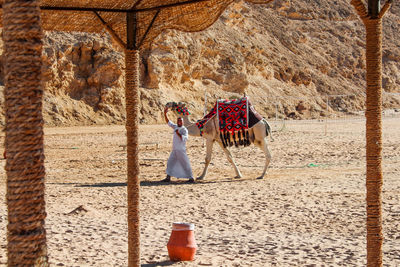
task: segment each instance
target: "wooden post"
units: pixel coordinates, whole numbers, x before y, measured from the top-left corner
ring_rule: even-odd
[[[366,198],[367,204],[367,266],[382,266],[382,245],[383,241],[382,228],[382,185],[383,181],[382,170],[382,79],[382,52],[381,48],[382,34],[382,28],[381,19],[371,19],[365,21],[367,39],[366,52],[367,84],[366,109],[366,163],[367,167],[366,180],[367,194]]]
[[[136,45],[136,13],[127,13],[127,47],[125,51],[125,71],[126,75],[125,80],[126,111],[127,149],[127,186],[128,208],[128,267],[136,267],[140,266],[140,206],[140,194],[139,171],[139,149],[138,145],[139,141],[139,81],[139,51]]]
[[[378,0],[368,0],[368,14],[372,20],[378,18],[380,10],[380,1]]]
[[[366,30],[366,71],[367,88],[366,101],[366,168],[367,168],[366,179],[367,197],[366,195],[367,209],[367,266],[382,266],[382,245],[383,241],[382,228],[382,186],[383,182],[382,167],[382,17],[389,8],[391,4],[391,0],[387,0],[381,11],[379,0],[368,0],[368,13],[362,0],[351,0],[351,3],[364,23]]]
[[[39,2],[35,0],[27,1],[5,0],[3,6],[3,27],[5,84],[5,113],[6,123],[5,148],[7,157],[6,162],[8,219],[7,234],[8,266],[48,266],[46,239],[46,234],[44,225],[46,216],[45,208],[44,181],[45,177],[44,158],[42,105],[43,91],[41,80],[42,56],[42,40],[43,34],[41,28]]]

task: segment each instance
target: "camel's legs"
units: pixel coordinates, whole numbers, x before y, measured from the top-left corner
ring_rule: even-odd
[[[236,175],[235,179],[236,178],[241,178],[242,176],[242,175],[239,170],[237,166],[234,161],[230,151],[226,148],[225,148],[221,142],[218,142],[222,149],[225,153],[229,162],[231,163],[235,171]]]
[[[211,162],[212,150],[214,142],[214,140],[209,138],[207,138],[206,141],[206,152],[205,165],[202,174],[196,179],[200,180],[204,179],[205,175],[207,174],[207,170],[210,163]]]
[[[268,147],[267,141],[267,137],[265,137],[261,143],[262,143],[260,147],[264,152],[266,160],[265,163],[264,169],[262,175],[257,178],[258,179],[263,179],[264,176],[266,172],[269,165],[271,159],[271,155],[269,150]]]

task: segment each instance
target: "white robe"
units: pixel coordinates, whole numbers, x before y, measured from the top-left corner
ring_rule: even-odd
[[[178,178],[193,178],[192,170],[189,159],[186,153],[186,142],[188,139],[188,132],[185,126],[179,127],[170,121],[169,120],[168,124],[173,130],[173,140],[172,151],[170,155],[167,163],[167,167],[166,171],[167,175]],[[178,130],[181,135],[183,139],[181,139],[174,130]]]

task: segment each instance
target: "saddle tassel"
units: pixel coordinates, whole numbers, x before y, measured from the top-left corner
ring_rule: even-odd
[[[246,146],[247,145],[246,138],[245,130],[242,128],[242,132],[243,142],[243,146]]]
[[[239,129],[238,133],[239,145],[243,145],[243,140],[241,138],[241,132]]]
[[[231,140],[231,135],[229,132],[227,133],[228,137],[229,146],[232,147],[233,146],[233,142]]]
[[[235,131],[232,132],[232,133],[235,146],[236,147],[238,147],[238,143],[236,139]]]
[[[223,136],[222,132],[220,132],[220,138],[224,148],[226,148],[226,144],[224,139]]]
[[[229,145],[228,141],[228,137],[226,135],[226,131],[224,131],[222,135],[224,138],[225,145],[228,147]]]
[[[246,133],[246,143],[248,147],[250,144],[249,136],[249,132],[247,130]]]
[[[227,147],[229,147],[228,134],[228,133],[226,130],[224,133],[225,143]]]
[[[225,131],[225,138],[226,146],[229,147],[230,146],[229,141],[229,132],[227,131]]]

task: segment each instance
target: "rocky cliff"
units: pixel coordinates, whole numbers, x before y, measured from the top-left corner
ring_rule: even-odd
[[[207,94],[207,107],[211,107],[217,98],[235,98],[245,94],[250,96],[258,111],[267,117],[316,118],[332,113],[347,113],[364,108],[365,96],[365,29],[349,1],[276,0],[269,5],[252,5],[239,1],[231,5],[214,25],[205,31],[196,33],[184,33],[171,30],[164,33],[157,38],[151,48],[141,51],[140,123],[153,123],[162,122],[162,106],[169,101],[184,101],[190,103],[190,109],[198,119],[203,114],[205,98]],[[107,34],[95,35],[80,33],[51,33],[46,34],[43,56],[44,61],[43,74],[45,87],[44,116],[47,125],[123,124],[125,119],[124,94],[124,54]],[[383,20],[383,88],[388,94],[400,92],[400,7],[396,2]],[[400,99],[397,95],[385,94],[385,107],[400,107]],[[327,108],[326,95],[351,95],[344,98],[332,98]],[[4,124],[4,115],[0,119],[0,124]],[[0,102],[5,102],[1,93]],[[0,80],[2,86],[3,78],[1,73]],[[3,103],[0,108],[3,115]]]

